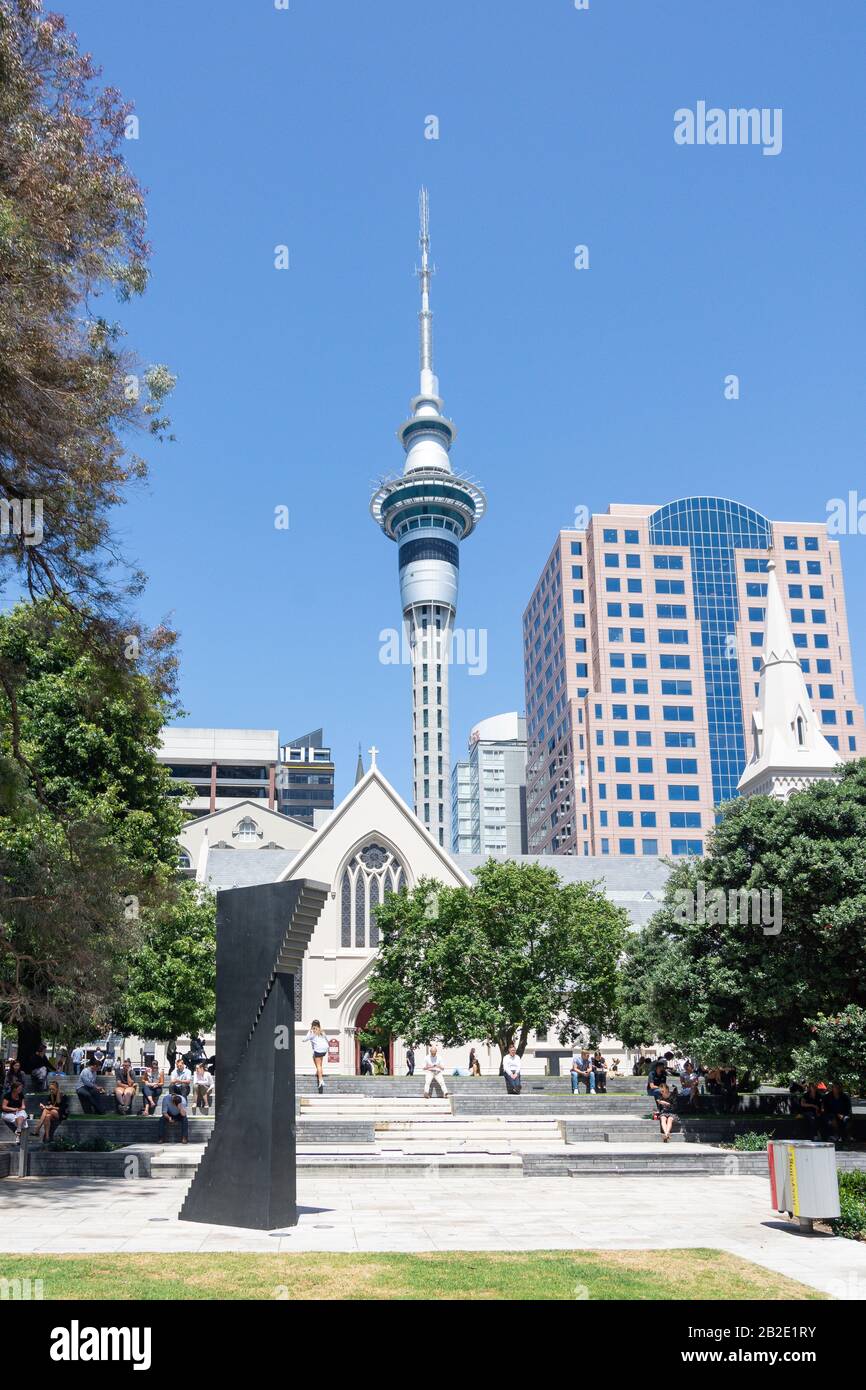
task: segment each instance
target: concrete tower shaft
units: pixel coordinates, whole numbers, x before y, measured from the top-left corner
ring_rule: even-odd
[[[384,480],[371,499],[371,514],[386,536],[397,543],[401,599],[405,633],[412,657],[413,737],[413,787],[415,812],[442,846],[450,845],[450,719],[448,674],[459,584],[459,547],[485,513],[486,496],[477,485],[453,473],[449,455],[457,430],[445,415],[433,364],[433,335],[430,284],[434,270],[429,257],[429,198],[422,188],[419,202],[421,263],[418,272],[422,300],[419,315],[420,391],[410,404],[411,414],[397,432],[406,456],[402,475]]]

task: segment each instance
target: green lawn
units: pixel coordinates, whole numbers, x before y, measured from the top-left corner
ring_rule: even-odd
[[[312,1296],[333,1300],[456,1300],[468,1298],[492,1300],[816,1300],[824,1296],[796,1282],[728,1254],[708,1249],[651,1251],[570,1251],[410,1254],[139,1254],[0,1256],[0,1279],[42,1279],[44,1299],[116,1299],[120,1287],[124,1300],[205,1299],[305,1300]]]

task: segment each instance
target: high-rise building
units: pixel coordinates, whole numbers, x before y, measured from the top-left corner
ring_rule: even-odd
[[[184,803],[184,812],[191,817],[211,814],[241,800],[262,801],[271,811],[276,809],[276,770],[279,752],[279,736],[276,730],[164,727],[159,761],[168,766],[179,792],[182,784],[192,784],[195,793],[192,799]]]
[[[403,620],[411,651],[412,679],[413,798],[415,812],[442,847],[450,844],[450,800],[448,782],[450,766],[449,665],[457,602],[459,570],[459,546],[482,518],[487,503],[479,486],[453,472],[449,455],[457,430],[444,415],[438,380],[433,370],[432,312],[430,308],[429,209],[426,189],[420,195],[420,392],[411,402],[411,416],[397,432],[407,457],[401,475],[385,479],[371,499],[371,513],[387,537],[397,543]]]
[[[821,734],[840,761],[865,755],[866,723],[855,693],[839,546],[822,523],[772,521],[747,506],[719,497],[691,497],[662,506],[615,504],[581,530],[561,531],[524,612],[523,626],[528,747],[527,810],[530,853],[673,855],[701,853],[718,805],[733,798],[753,749],[751,712],[759,696],[768,609],[768,563],[775,558],[792,643]]]
[[[312,824],[316,821],[316,812],[331,811],[334,807],[334,780],[335,768],[330,749],[323,744],[323,731],[321,728],[288,741],[280,750],[280,768],[277,775],[278,808],[281,813]]]
[[[526,720],[515,712],[486,719],[475,725],[470,734],[467,760],[456,762],[452,775],[452,851],[456,853],[521,855],[527,853],[526,814]]]

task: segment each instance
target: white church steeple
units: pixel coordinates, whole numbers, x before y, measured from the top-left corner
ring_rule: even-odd
[[[770,795],[784,800],[793,792],[802,790],[814,781],[834,776],[841,760],[821,732],[810,700],[778,582],[775,563],[771,557],[767,566],[766,633],[760,680],[758,704],[752,715],[751,755],[738,784],[739,795]]]

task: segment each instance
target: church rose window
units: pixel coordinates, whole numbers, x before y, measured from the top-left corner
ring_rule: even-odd
[[[340,890],[340,939],[342,948],[363,948],[379,946],[379,933],[375,918],[375,908],[391,893],[400,891],[406,884],[405,872],[401,864],[389,849],[372,841],[355,853],[343,872]]]

